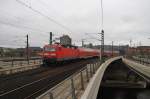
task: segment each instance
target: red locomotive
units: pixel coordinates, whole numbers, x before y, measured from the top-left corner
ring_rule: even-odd
[[[84,59],[86,58],[99,57],[100,53],[100,51],[95,49],[83,48],[79,48],[75,46],[71,46],[67,45],[68,46],[57,44],[54,44],[50,45],[46,45],[44,46],[42,55],[43,57],[43,64],[47,64],[55,62],[67,61],[71,60],[84,58]]]

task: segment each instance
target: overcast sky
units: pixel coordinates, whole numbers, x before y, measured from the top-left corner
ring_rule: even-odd
[[[56,37],[60,36],[64,34],[68,34],[73,40],[73,44],[81,45],[81,39],[90,38],[86,33],[99,33],[101,30],[101,19],[100,0],[19,0],[26,4],[34,9],[56,21],[62,25],[70,29],[65,29],[59,25],[42,16],[14,0],[0,0],[0,46],[13,47],[11,46],[20,47],[24,47],[25,45],[26,35],[29,34],[30,46],[42,46],[48,43],[49,36],[49,32],[53,32]],[[104,14],[104,22],[105,40],[105,44],[111,44],[111,40],[115,42],[113,43],[117,45],[122,44],[129,44],[129,42],[132,38],[132,44],[138,46],[140,41],[142,45],[150,45],[150,30],[150,0],[103,0]],[[98,45],[101,42],[91,39],[87,39],[86,43],[90,42]],[[90,35],[99,38],[97,34]]]

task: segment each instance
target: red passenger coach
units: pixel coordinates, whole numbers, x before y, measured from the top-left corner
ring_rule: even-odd
[[[75,46],[69,46],[71,45],[66,46],[58,44],[54,44],[50,45],[46,45],[44,46],[42,55],[43,57],[43,64],[55,63],[56,62],[67,61],[71,60],[85,58],[83,59],[88,58],[95,57],[99,57],[99,53],[100,54],[98,50],[91,49],[87,48],[79,48]]]
[[[100,52],[98,50],[87,48],[80,48],[78,49],[79,51],[79,58],[86,58],[99,57],[100,56]]]

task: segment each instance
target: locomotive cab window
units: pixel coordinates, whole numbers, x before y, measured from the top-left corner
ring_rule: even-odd
[[[53,52],[57,50],[55,48],[47,47],[46,47],[45,46],[44,51],[49,51]]]

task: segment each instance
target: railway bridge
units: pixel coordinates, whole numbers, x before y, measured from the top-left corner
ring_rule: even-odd
[[[136,99],[149,99],[150,97],[150,85],[149,87],[150,79],[150,67],[147,66],[149,65],[144,65],[128,59],[121,57],[116,57],[108,60],[102,64],[97,64],[93,65],[93,66],[97,66],[96,69],[91,69],[89,74],[91,78],[89,78],[86,74],[87,73],[88,75],[88,69],[87,71],[88,66],[85,70],[85,74],[84,73],[84,69],[77,74],[73,76],[72,76],[48,91],[36,98],[39,99],[88,99]],[[91,66],[90,64],[90,68],[92,68],[92,64]],[[76,79],[79,78],[81,79]]]
[[[150,65],[149,61],[139,61],[136,57],[135,60],[126,58],[120,56],[109,59],[101,64],[97,58],[92,59],[80,60],[62,64],[52,65],[48,67],[44,67],[40,65],[41,63],[39,59],[36,61],[31,59],[29,64],[25,64],[22,66],[17,65],[17,66],[13,65],[13,67],[9,69],[5,69],[0,71],[0,98],[3,99],[11,99],[9,98],[18,99],[74,99],[128,99],[150,99]],[[14,59],[12,62],[15,63]],[[25,61],[23,60],[22,64]]]

